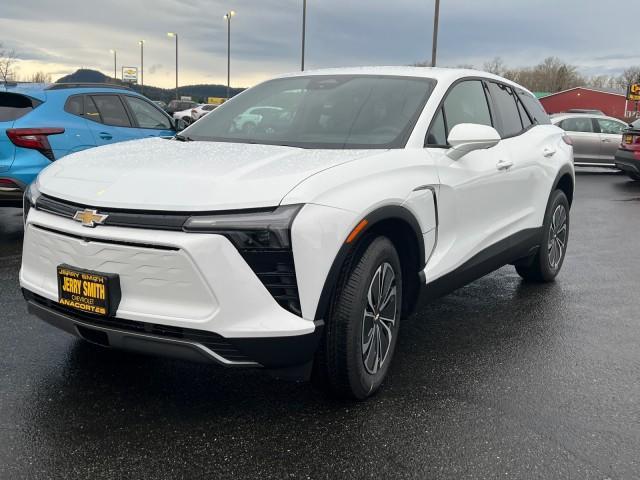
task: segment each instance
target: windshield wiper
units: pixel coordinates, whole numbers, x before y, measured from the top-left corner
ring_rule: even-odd
[[[195,140],[190,137],[179,134],[176,134],[174,138],[179,141],[186,142],[194,141]]]

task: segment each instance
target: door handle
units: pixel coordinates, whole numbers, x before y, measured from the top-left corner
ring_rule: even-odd
[[[552,148],[548,147],[546,147],[545,149],[544,147],[543,153],[544,157],[549,158],[553,156],[556,152],[556,150]]]
[[[513,165],[513,162],[511,161],[505,160],[501,160],[497,163],[496,168],[499,170],[506,170],[510,169]]]
[[[611,143],[611,139],[607,138],[603,138],[602,140],[601,138],[601,141],[607,143]]]
[[[112,140],[113,136],[110,133],[106,132],[100,132],[99,135],[100,138],[104,140]]]

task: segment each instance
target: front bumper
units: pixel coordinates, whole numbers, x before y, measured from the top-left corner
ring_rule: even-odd
[[[322,330],[322,323],[318,322],[313,333],[297,336],[258,338],[224,338],[214,333],[192,329],[172,328],[161,325],[124,320],[116,318],[102,318],[78,312],[71,312],[51,301],[23,289],[23,293],[28,306],[28,311],[44,321],[68,333],[98,345],[142,353],[205,363],[211,363],[232,367],[263,367],[271,369],[280,369],[305,365],[311,361],[319,342]]]
[[[623,171],[638,174],[640,174],[640,151],[634,151],[628,150],[620,149],[616,152],[615,159],[615,163],[616,167]]]
[[[220,235],[106,226],[89,229],[72,220],[31,208],[25,230],[20,284],[26,292],[30,310],[41,318],[73,334],[105,345],[186,358],[198,358],[226,365],[236,364],[277,368],[298,365],[313,358],[321,330],[321,323],[295,315],[280,306],[229,240]],[[119,275],[122,297],[115,318],[96,317],[72,310],[64,310],[59,306],[56,268],[60,263],[74,267]],[[204,342],[224,342],[242,353],[242,359],[208,347]]]

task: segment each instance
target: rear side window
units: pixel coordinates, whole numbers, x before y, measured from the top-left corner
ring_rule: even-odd
[[[2,92],[0,95],[0,122],[11,121],[17,120],[30,112],[43,102],[33,99],[32,99],[24,95]]]
[[[91,97],[94,101],[103,123],[107,125],[123,127],[131,127],[131,123],[121,100],[118,95],[92,95]]]
[[[69,113],[73,115],[82,116],[84,111],[83,99],[83,95],[75,95],[68,98],[65,104],[64,110]]]
[[[559,126],[566,131],[573,132],[594,133],[593,125],[592,121],[590,117],[575,117],[562,120],[559,124]]]
[[[499,132],[503,138],[515,136],[523,131],[523,126],[516,101],[516,97],[512,89],[505,85],[489,82],[489,87],[491,95],[497,110],[497,116],[499,120],[498,125]]]
[[[85,117],[96,122],[102,123],[102,118],[101,120],[100,114],[93,100],[90,96],[84,96],[84,113]]]
[[[542,125],[547,124],[551,124],[549,117],[540,103],[536,98],[527,93],[522,90],[517,91],[518,96],[526,108],[532,119],[536,124]]]
[[[448,136],[453,127],[462,123],[471,123],[492,126],[492,120],[483,84],[477,80],[467,80],[457,84],[450,90],[441,107],[435,117],[426,138],[425,145],[431,145],[446,146]]]

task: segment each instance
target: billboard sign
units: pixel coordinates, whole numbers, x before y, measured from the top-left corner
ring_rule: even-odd
[[[216,105],[220,105],[225,102],[225,98],[219,97],[208,97],[207,99],[207,103],[209,104]]]
[[[122,80],[125,82],[133,83],[137,83],[138,79],[138,71],[137,67],[122,67]]]
[[[629,86],[627,92],[627,100],[632,101],[640,101],[640,83],[635,83],[630,85]]]

